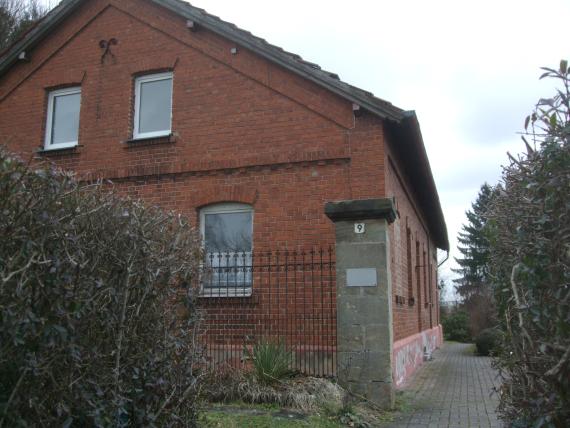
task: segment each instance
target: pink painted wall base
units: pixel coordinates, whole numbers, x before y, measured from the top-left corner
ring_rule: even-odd
[[[433,351],[441,346],[443,342],[443,337],[442,326],[438,325],[432,329],[426,330],[395,342],[393,348],[393,379],[394,385],[398,388],[403,386],[410,377],[423,363],[426,358],[430,358]]]

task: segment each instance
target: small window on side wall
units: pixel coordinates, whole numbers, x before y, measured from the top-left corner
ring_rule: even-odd
[[[171,131],[172,111],[172,84],[173,76],[171,72],[141,76],[135,79],[135,97],[134,116],[133,139],[151,138],[170,135]]]
[[[251,295],[252,281],[253,221],[253,210],[251,206],[245,204],[229,203],[212,205],[204,208],[200,212],[200,227],[206,254],[202,282],[203,295],[217,297],[247,296]]]
[[[48,99],[46,126],[46,132],[44,146],[44,150],[52,150],[77,146],[78,140],[81,97],[81,87],[72,87],[49,92]]]

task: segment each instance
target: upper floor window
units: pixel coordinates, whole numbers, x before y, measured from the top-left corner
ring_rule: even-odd
[[[81,87],[74,87],[51,91],[48,97],[48,102],[46,126],[46,131],[44,147],[46,150],[72,147],[78,145],[78,139],[81,97]]]
[[[140,76],[135,81],[135,100],[134,129],[133,136],[135,139],[140,138],[149,138],[169,135],[171,131],[172,103],[172,86],[173,76],[171,72]]]
[[[200,211],[200,224],[206,255],[207,276],[203,281],[203,291],[211,295],[224,296],[251,295],[252,277],[253,223],[253,208],[247,204],[230,203],[207,206]]]

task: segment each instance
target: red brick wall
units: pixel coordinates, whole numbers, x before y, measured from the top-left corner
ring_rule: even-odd
[[[72,84],[81,84],[80,148],[71,153],[42,155],[62,167],[119,182],[127,180],[129,190],[153,202],[194,215],[195,208],[209,203],[241,199],[241,192],[247,193],[256,210],[256,238],[275,244],[333,240],[332,225],[323,214],[324,201],[355,198],[381,197],[384,192],[382,121],[369,115],[354,119],[351,104],[310,83],[288,73],[243,49],[235,57],[229,53],[233,44],[205,30],[189,33],[183,19],[153,5],[140,1],[98,1],[87,3],[31,53],[32,62],[19,64],[0,80],[0,138],[11,150],[30,156],[43,146],[47,89]],[[173,121],[174,143],[141,146],[126,144],[132,132],[133,75],[144,71],[173,68]],[[119,42],[102,64],[99,41],[115,37]]]
[[[199,208],[210,203],[233,201],[251,203],[254,208],[254,246],[258,249],[328,245],[334,242],[333,224],[323,215],[326,201],[396,196],[401,217],[391,231],[394,295],[407,296],[405,275],[406,257],[401,255],[407,217],[414,236],[428,252],[426,230],[412,206],[388,161],[390,157],[385,151],[384,128],[381,119],[365,113],[356,119],[352,113],[352,104],[240,47],[236,56],[229,52],[236,45],[204,29],[190,33],[184,19],[148,2],[140,0],[95,0],[87,2],[37,47],[30,52],[31,61],[19,63],[0,79],[0,142],[24,156],[52,161],[85,177],[99,177],[112,180],[122,192],[186,214],[196,221]],[[132,136],[133,76],[146,72],[166,69],[173,70],[173,142],[142,146],[124,143]],[[36,154],[43,144],[48,89],[71,84],[82,86],[79,142],[80,147],[69,153]],[[394,303],[396,339],[418,331],[417,305],[411,307]],[[116,38],[119,42],[103,60],[99,41]],[[422,328],[429,328],[429,312],[422,307]]]
[[[390,241],[392,292],[393,296],[394,340],[398,340],[437,326],[439,323],[437,305],[436,250],[430,239],[426,223],[419,209],[414,202],[414,194],[405,175],[399,165],[398,160],[388,144],[386,148],[387,164],[387,196],[395,196],[398,213],[398,218],[390,227],[389,233]],[[408,251],[407,233],[410,232],[410,251]],[[411,266],[411,277],[408,273]]]

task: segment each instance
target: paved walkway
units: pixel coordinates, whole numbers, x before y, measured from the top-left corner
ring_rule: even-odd
[[[412,408],[398,417],[390,426],[395,428],[406,427],[423,427],[427,428],[438,427],[502,427],[495,412],[498,402],[498,396],[492,391],[498,382],[495,376],[495,372],[490,363],[490,358],[473,355],[473,345],[453,343],[446,343],[442,348],[434,353],[434,359],[426,363],[417,371],[404,389],[406,398]]]

